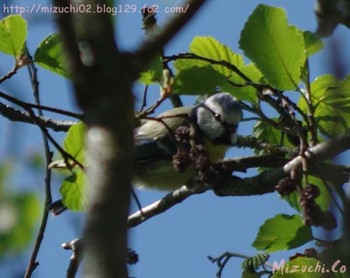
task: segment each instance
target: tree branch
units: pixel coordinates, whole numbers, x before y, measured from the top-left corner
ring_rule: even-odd
[[[27,123],[35,125],[37,125],[36,121],[33,120],[33,119],[28,112],[18,110],[8,105],[6,105],[0,102],[0,114],[5,117],[12,121]],[[79,122],[75,121],[73,121],[55,120],[47,117],[41,116],[37,116],[36,118],[39,123],[43,126],[47,128],[49,128],[55,131],[62,131],[66,132],[73,125]]]
[[[308,163],[315,163],[326,160],[332,158],[345,151],[350,149],[350,128],[348,131],[331,139],[314,146],[306,150],[304,154],[305,157],[299,156],[294,159],[288,163],[283,167],[284,172],[290,172],[294,168],[301,164],[304,158],[308,159]]]
[[[129,208],[133,160],[133,103],[132,94],[133,72],[130,66],[130,61],[118,51],[114,39],[114,32],[110,15],[91,12],[79,14],[57,14],[63,42],[66,49],[75,90],[75,98],[86,116],[87,131],[86,146],[87,173],[89,186],[89,199],[87,211],[87,218],[84,231],[84,271],[90,278],[105,277],[117,277],[124,278],[128,277],[126,265],[127,255],[127,219]],[[107,5],[105,1],[93,0],[78,1],[80,5],[95,7],[99,5]],[[53,2],[58,6],[76,5],[77,1],[59,0]],[[117,180],[118,185],[114,186]]]
[[[350,148],[350,129],[348,131],[329,140],[319,144],[306,150],[304,154],[293,159],[282,167],[275,170],[266,171],[254,177],[246,178],[239,180],[235,180],[231,177],[225,178],[220,186],[214,187],[215,193],[220,196],[237,196],[257,194],[263,194],[273,192],[277,182],[291,171],[301,165],[304,159],[307,159],[309,169],[311,173],[315,172],[315,174],[319,173],[319,168],[316,167],[323,161],[334,157]],[[347,173],[346,172],[342,178],[346,178]]]
[[[75,239],[71,241],[66,243],[62,243],[62,248],[66,250],[72,250],[72,254],[70,258],[70,262],[69,266],[67,270],[66,278],[75,278],[82,259],[82,253],[83,255],[82,248],[82,240],[80,239]]]
[[[133,146],[133,103],[131,89],[140,69],[145,67],[157,53],[195,13],[204,0],[192,1],[187,13],[178,16],[159,34],[146,43],[134,55],[121,54],[116,47],[114,40],[114,31],[108,14],[89,13],[79,14],[57,14],[64,44],[67,51],[75,88],[75,96],[85,115],[88,128],[87,135],[87,150],[88,176],[91,190],[87,221],[84,234],[84,248],[85,270],[89,277],[127,277],[127,270],[125,265],[127,253],[127,219],[131,189]],[[106,3],[101,0],[85,0],[78,3],[95,7]],[[57,6],[70,6],[70,0],[54,0]],[[118,180],[118,186],[114,185]]]
[[[43,240],[47,225],[49,213],[47,209],[48,205],[50,205],[52,201],[51,186],[51,170],[48,166],[52,163],[52,153],[50,149],[49,142],[47,135],[42,128],[41,130],[46,162],[44,183],[45,187],[45,201],[43,207],[42,218],[39,230],[37,235],[35,244],[27,267],[24,277],[27,278],[31,277],[32,273],[35,269],[38,263],[37,258]],[[34,64],[32,63],[27,66],[28,68],[28,72],[32,85],[33,95],[35,102],[35,104],[40,105],[39,87],[39,83],[37,77],[37,70]],[[41,118],[43,115],[42,111],[38,108],[38,113]],[[31,56],[26,48],[27,55],[31,60]]]
[[[30,109],[39,109],[44,111],[48,111],[59,114],[64,115],[75,118],[82,120],[82,115],[72,112],[56,108],[52,107],[51,107],[25,102],[11,96],[0,91],[0,97],[5,99],[27,110]]]
[[[145,207],[129,216],[128,221],[128,225],[130,228],[138,225],[149,219],[166,211],[176,205],[180,203],[192,195],[197,194],[203,193],[209,189],[209,187],[199,186],[194,189],[190,189],[184,186],[168,194],[163,198],[146,207]]]

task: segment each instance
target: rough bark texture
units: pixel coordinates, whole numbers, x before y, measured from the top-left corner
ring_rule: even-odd
[[[118,50],[115,44],[111,19],[108,15],[83,13],[78,16],[61,15],[59,20],[72,71],[73,78],[77,101],[86,116],[85,120],[88,126],[87,139],[87,154],[89,198],[89,204],[87,221],[84,233],[84,266],[86,277],[127,277],[126,263],[127,247],[127,218],[129,210],[132,171],[133,133],[133,102],[131,88],[133,76],[130,72],[130,66],[125,62],[125,58]],[[83,3],[94,7],[103,1],[88,0]],[[67,1],[57,0],[56,5],[68,5]]]
[[[205,0],[194,0],[189,2],[189,7],[186,13],[177,16],[166,26],[162,32],[147,42],[134,54],[120,53],[114,40],[114,34],[111,17],[107,14],[95,13],[59,14],[57,18],[71,70],[76,99],[83,111],[88,128],[87,137],[87,171],[90,195],[87,221],[84,234],[84,261],[86,277],[127,277],[126,261],[127,251],[127,223],[131,188],[133,147],[133,110],[132,85],[140,71],[145,68],[150,61],[196,12]],[[92,12],[99,5],[106,5],[104,0],[53,0],[57,6],[82,5],[91,7]]]

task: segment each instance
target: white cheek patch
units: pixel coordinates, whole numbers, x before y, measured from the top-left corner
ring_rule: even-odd
[[[212,139],[214,139],[218,137],[223,134],[224,130],[224,128],[221,124],[221,123],[214,119],[214,118],[211,112],[210,112],[205,108],[200,107],[198,110],[198,124],[203,132],[205,133],[205,135]]]

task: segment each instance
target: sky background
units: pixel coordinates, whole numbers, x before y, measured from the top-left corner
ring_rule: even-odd
[[[274,193],[255,197],[217,197],[211,191],[190,198],[166,212],[130,230],[130,246],[138,253],[140,260],[138,264],[130,267],[129,277],[146,278],[162,278],[194,277],[209,278],[214,277],[218,267],[208,261],[207,256],[217,256],[227,251],[253,256],[257,252],[251,245],[263,221],[279,213],[294,214],[293,210]],[[192,20],[169,44],[165,49],[166,56],[188,51],[189,45],[195,36],[212,36],[238,53],[243,53],[238,47],[240,33],[248,17],[259,3],[283,7],[287,12],[289,23],[296,25],[299,29],[314,31],[316,27],[316,20],[313,11],[314,1],[296,0],[292,1],[214,0],[208,2]],[[11,160],[16,162],[15,175],[11,177],[10,183],[13,190],[33,190],[43,196],[43,183],[44,171],[32,171],[23,166],[34,152],[43,152],[40,131],[34,127],[0,118],[0,161]],[[57,217],[50,217],[42,248],[38,258],[40,265],[32,276],[38,278],[55,278],[64,277],[71,253],[61,248],[61,243],[69,241],[80,236],[80,229],[83,222],[83,214],[67,212]],[[69,82],[58,76],[39,67],[40,92],[43,104],[77,111]],[[140,13],[123,13],[116,16],[116,25],[117,39],[121,49],[129,51],[137,48],[144,40]],[[349,61],[349,56],[344,49],[349,49],[349,31],[340,25],[331,39],[325,39],[325,48],[311,58],[310,64],[311,80],[319,75],[332,72],[331,63],[329,56],[334,38],[341,39],[343,61]],[[52,14],[34,14],[27,13],[23,14],[28,23],[28,50],[33,54],[40,41],[50,34],[57,31]],[[32,101],[30,82],[26,69],[22,69],[13,79],[0,86],[0,89],[23,100]],[[166,193],[149,190],[137,190],[141,204],[145,206],[161,198]],[[242,259],[232,259],[225,269],[223,277],[238,277]],[[1,9],[9,3],[30,7],[35,4],[51,5],[49,1],[33,0],[1,1]],[[15,264],[0,263],[0,273],[9,273],[19,266],[27,263],[30,248],[25,256]],[[12,69],[13,61],[9,56],[0,54],[0,76]],[[155,0],[146,4],[158,4],[160,9],[182,5],[182,1]],[[253,150],[233,148],[227,156],[253,155]],[[247,122],[240,125],[239,132],[242,136],[252,134],[252,123]],[[55,173],[52,186],[55,200],[59,198],[58,190],[61,177]],[[294,254],[294,250],[273,255],[271,261],[285,259]],[[134,4],[140,9],[146,2],[137,0],[131,1],[119,1],[119,5]],[[172,17],[168,14],[162,13],[157,16],[160,26]],[[151,88],[149,104],[159,96],[159,88]],[[136,105],[141,98],[143,88],[135,86]],[[61,143],[64,137],[64,133],[53,133]],[[186,104],[193,104],[193,97],[183,98]],[[171,107],[166,103],[157,112],[166,110]],[[254,174],[253,170],[239,176],[245,177]],[[321,237],[323,231],[317,232]],[[296,251],[302,252],[304,247]]]

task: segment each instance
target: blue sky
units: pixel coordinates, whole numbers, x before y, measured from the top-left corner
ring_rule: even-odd
[[[275,194],[253,197],[231,197],[219,198],[210,192],[200,195],[191,197],[164,214],[156,217],[130,230],[130,246],[139,254],[140,262],[130,268],[130,276],[140,278],[161,278],[195,277],[208,278],[215,277],[217,268],[207,260],[207,255],[216,256],[226,251],[235,252],[250,256],[256,254],[256,250],[250,246],[254,239],[261,224],[278,213],[293,214],[293,210]],[[195,17],[171,42],[165,49],[166,54],[174,54],[187,51],[190,43],[194,36],[211,36],[240,53],[238,42],[245,21],[259,3],[282,7],[286,9],[290,23],[301,29],[313,31],[316,27],[316,20],[313,13],[313,1],[298,0],[290,1],[270,1],[217,0],[209,1]],[[79,228],[82,222],[80,214],[67,212],[57,217],[50,216],[48,228],[39,257],[40,265],[33,276],[38,278],[49,277],[64,277],[70,254],[59,246],[63,243],[79,236]],[[0,132],[5,135],[0,143],[0,157],[9,157],[21,161],[32,152],[42,150],[41,136],[38,129],[21,124],[14,124],[5,119],[0,118]],[[40,90],[43,104],[76,110],[69,82],[43,69],[39,69]],[[141,28],[141,17],[139,13],[122,13],[117,16],[117,40],[123,50],[135,49],[144,40]],[[56,30],[52,14],[26,14],[22,15],[28,20],[29,27],[28,42],[29,50],[33,53],[41,40]],[[5,86],[0,86],[1,89],[25,100],[31,100],[31,90],[29,80],[24,69]],[[330,72],[330,64],[328,56],[330,49],[330,40],[326,38],[324,50],[311,59],[311,78]],[[23,177],[27,180],[24,186],[42,193],[44,169],[41,177],[27,172],[22,177],[13,178],[13,183],[19,187],[23,186]],[[148,190],[137,190],[142,205],[146,205],[161,198],[165,193]],[[242,260],[234,259],[227,265],[223,277],[238,277]],[[338,27],[334,36],[341,39],[345,45],[349,47],[349,32],[343,27]],[[154,0],[151,4],[158,4],[160,9],[182,5],[182,1]],[[40,3],[49,5],[49,2],[40,0],[18,0],[5,2],[29,6]],[[1,54],[1,75],[12,67],[11,59]],[[252,154],[252,150],[233,148],[227,156],[239,156]],[[248,135],[252,132],[252,123],[242,123],[239,129],[239,134]],[[144,2],[137,0],[120,2],[120,4],[132,4],[142,8]],[[158,17],[160,25],[170,18],[169,14],[162,13]],[[157,99],[159,92],[157,88],[153,88],[150,93],[151,99]],[[57,192],[59,177],[55,177],[52,188]],[[135,87],[136,101],[142,94],[141,88]],[[273,257],[287,259],[294,251]],[[194,100],[187,96],[184,101],[189,104]],[[170,105],[166,104],[159,111],[169,109]],[[58,140],[62,140],[64,134],[56,134]],[[249,171],[244,177],[253,173]]]

